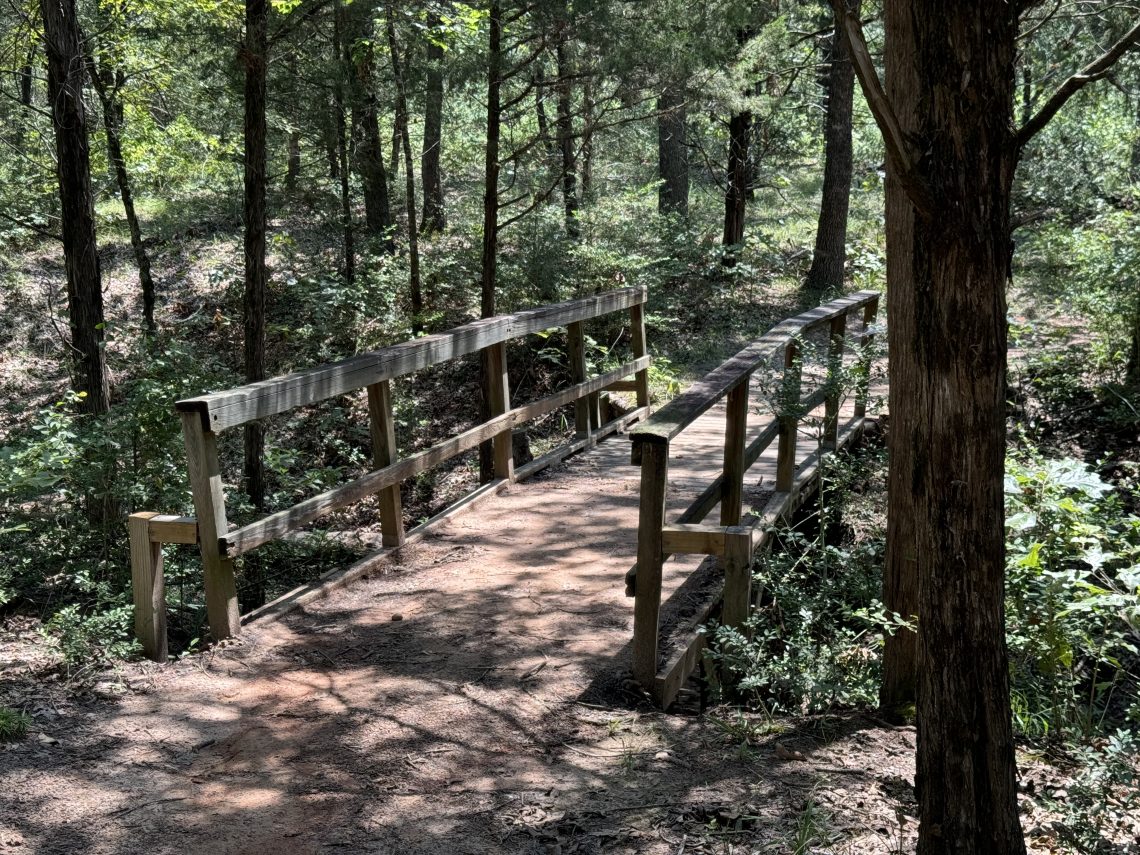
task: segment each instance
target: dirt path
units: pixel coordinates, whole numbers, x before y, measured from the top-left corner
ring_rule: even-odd
[[[635,558],[638,470],[628,464],[629,442],[621,436],[444,524],[423,540],[402,550],[366,578],[273,624],[249,626],[241,640],[166,667],[134,663],[100,686],[100,697],[75,701],[45,686],[31,737],[0,752],[0,852],[176,853],[317,852],[531,853],[727,851],[725,845],[781,846],[814,821],[830,827],[834,852],[891,852],[914,828],[904,820],[911,792],[913,733],[856,716],[786,722],[776,728],[651,710],[627,674],[633,603],[624,596],[624,574]],[[724,415],[713,410],[674,450],[670,502],[685,505],[718,465]],[[771,481],[771,455],[749,473],[752,488]],[[666,588],[676,585],[695,559],[667,564]]]

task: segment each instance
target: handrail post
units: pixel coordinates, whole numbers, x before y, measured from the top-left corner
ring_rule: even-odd
[[[632,339],[632,353],[635,359],[648,355],[645,319],[645,303],[637,303],[629,308]],[[642,408],[649,405],[649,391],[648,368],[635,374],[637,408]]]
[[[568,347],[569,365],[573,382],[578,383],[585,381],[587,373],[584,330],[582,322],[571,322],[568,326]],[[591,402],[586,398],[579,398],[575,403],[575,429],[576,437],[581,438],[590,436],[594,427],[591,416]]]
[[[150,541],[150,519],[160,515],[155,512],[140,512],[129,515],[128,522],[134,608],[134,630],[146,657],[157,662],[166,662],[168,657],[166,610],[164,586],[162,543]]]
[[[823,447],[835,450],[838,440],[838,426],[841,388],[840,390],[843,355],[845,346],[846,322],[847,316],[845,312],[830,323],[828,361],[826,382],[831,387],[825,403],[825,413]]]
[[[632,668],[635,679],[645,688],[654,690],[658,663],[658,628],[661,600],[663,556],[663,530],[665,516],[668,470],[668,442],[638,442],[642,447],[641,484],[638,533],[637,570],[634,611],[633,656]]]
[[[879,300],[876,298],[864,307],[863,318],[863,328],[861,332],[859,341],[860,353],[859,359],[860,371],[860,378],[855,397],[854,414],[855,419],[863,419],[866,414],[866,409],[869,396],[869,391],[871,360],[869,349],[874,337],[871,327],[876,320]]]
[[[486,348],[489,384],[489,410],[492,418],[506,413],[510,408],[509,383],[505,342],[499,342]],[[493,443],[495,477],[514,482],[514,470],[512,429],[508,427],[494,436]]]
[[[745,471],[745,450],[751,373],[728,393],[727,401],[723,472],[724,476],[721,500],[720,524],[727,526],[739,525],[742,511],[743,482]]]
[[[203,562],[207,615],[212,639],[218,641],[241,634],[233,561],[221,554],[219,539],[228,530],[223,485],[214,432],[204,429],[202,412],[182,410],[181,416],[191,489],[199,531],[199,544]]]
[[[721,620],[724,625],[743,632],[748,618],[751,604],[751,585],[752,539],[750,528],[736,528],[725,532],[725,579]]]
[[[396,462],[397,452],[390,381],[385,380],[367,387],[370,421],[370,433],[372,442],[374,465],[379,470]],[[386,547],[397,547],[403,544],[405,536],[399,483],[379,491],[382,545]]]
[[[779,417],[779,440],[777,462],[776,492],[788,492],[792,490],[796,465],[796,452],[800,399],[800,367],[797,363],[797,344],[794,339],[787,342],[784,355],[784,372],[781,407],[783,411]]]

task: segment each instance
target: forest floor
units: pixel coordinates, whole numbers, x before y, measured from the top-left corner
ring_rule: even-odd
[[[67,681],[46,660],[33,627],[14,618],[6,627],[2,660],[7,663],[0,703],[33,712],[32,733],[0,751],[0,852],[171,853],[317,852],[422,853],[892,853],[913,851],[917,826],[913,788],[914,728],[892,726],[864,712],[774,718],[722,708],[702,712],[692,691],[667,714],[654,710],[628,676],[631,601],[623,596],[623,574],[634,558],[638,470],[628,465],[628,443],[619,437],[446,523],[355,584],[274,623],[249,625],[242,638],[165,666],[140,661]],[[1047,817],[1027,798],[1025,824],[1040,853],[1052,851]],[[1054,771],[1023,757],[1023,787],[1061,786]],[[686,501],[685,475],[711,465],[680,449],[674,502]],[[667,587],[692,569],[669,562]]]

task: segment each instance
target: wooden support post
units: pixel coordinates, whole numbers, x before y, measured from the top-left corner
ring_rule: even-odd
[[[490,414],[492,418],[505,414],[510,408],[510,395],[505,343],[500,342],[487,348],[490,401]],[[493,437],[494,454],[494,477],[514,481],[514,470],[512,428],[508,427]]]
[[[379,470],[396,462],[397,454],[390,381],[385,380],[368,386],[367,391],[370,416],[370,432],[372,441],[374,465]],[[386,547],[401,546],[405,539],[400,490],[400,484],[394,484],[379,491],[382,543]]]
[[[842,314],[831,321],[830,328],[827,375],[825,382],[830,386],[825,404],[825,414],[823,447],[835,450],[838,434],[838,420],[840,403],[842,363],[845,344],[846,314]]]
[[[863,329],[860,336],[860,383],[855,396],[854,415],[857,420],[865,417],[867,404],[869,396],[869,380],[871,365],[871,359],[868,351],[875,335],[870,330],[877,316],[878,298],[864,306],[863,319]]]
[[[733,527],[725,533],[725,581],[722,614],[722,624],[742,631],[749,614],[751,599],[752,534],[749,527]]]
[[[128,524],[134,607],[134,631],[146,657],[157,662],[166,662],[168,657],[165,595],[164,590],[162,545],[158,542],[152,542],[149,529],[151,519],[160,515],[152,512],[130,514]]]
[[[751,377],[750,373],[728,393],[723,467],[724,479],[722,483],[720,523],[725,526],[739,525],[742,510],[743,480],[746,467],[745,452],[750,383]]]
[[[568,324],[568,347],[569,365],[573,382],[580,383],[587,379],[585,340],[583,325],[580,321]],[[575,433],[578,438],[588,437],[596,425],[592,425],[590,398],[584,397],[575,401]]]
[[[640,684],[650,691],[654,690],[658,661],[658,625],[661,601],[663,554],[663,537],[668,475],[668,444],[660,442],[642,442],[642,460],[638,535],[637,576],[634,611],[633,660],[633,674]]]
[[[630,317],[632,340],[632,351],[634,358],[648,356],[648,352],[645,322],[645,304],[639,303],[630,307]],[[649,405],[649,392],[648,369],[636,372],[635,379],[636,384],[637,406],[641,408]]]
[[[785,399],[782,403],[783,412],[779,418],[779,440],[777,462],[776,490],[780,492],[788,492],[792,489],[796,464],[796,453],[800,400],[800,366],[796,363],[797,345],[794,340],[788,342],[785,348],[783,394]]]
[[[181,415],[187,458],[190,483],[199,531],[199,544],[203,562],[207,613],[212,638],[217,641],[240,634],[240,622],[233,563],[221,554],[219,540],[228,529],[222,480],[214,432],[204,429],[203,414],[196,411],[182,411]]]

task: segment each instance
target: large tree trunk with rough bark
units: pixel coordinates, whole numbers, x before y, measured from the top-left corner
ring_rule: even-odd
[[[355,245],[352,212],[349,166],[348,139],[345,115],[345,74],[338,74],[334,87],[334,148],[330,160],[332,177],[339,179],[343,253],[342,273],[346,284],[352,286],[355,276]],[[342,61],[345,24],[345,11],[342,3],[338,2],[334,14],[334,45],[335,65],[340,66]],[[347,65],[342,69],[347,72]]]
[[[487,123],[486,127],[482,257],[481,270],[481,318],[495,315],[498,228],[501,121],[502,13],[500,4],[494,1],[489,8],[489,27],[487,81]],[[489,350],[483,350],[480,418],[484,421],[490,417],[490,377]],[[490,440],[479,446],[480,482],[489,482],[494,474],[493,446]]]
[[[443,71],[444,51],[442,46],[429,39],[426,50],[426,87],[424,107],[424,121],[421,160],[421,184],[424,198],[421,225],[421,230],[426,234],[442,232],[446,229],[446,221],[440,162],[442,142],[442,110],[444,94],[444,78]],[[432,14],[428,22],[429,31],[440,24],[439,14]]]
[[[962,853],[1016,855],[1025,851],[1018,818],[1004,620],[1003,478],[1005,447],[1006,288],[1010,256],[1009,197],[1017,154],[1012,134],[1016,14],[1008,5],[979,0],[948,5],[938,0],[888,0],[885,11],[888,94],[903,137],[917,154],[907,171],[891,160],[887,217],[888,305],[891,371],[890,514],[905,508],[913,517],[908,538],[892,528],[894,559],[909,564],[917,578],[919,624],[917,642],[917,793],[921,808],[919,855]]]
[[[144,320],[147,331],[152,335],[155,331],[154,311],[156,299],[155,287],[151,272],[150,260],[144,245],[139,220],[135,209],[132,189],[122,149],[121,134],[123,123],[123,108],[118,93],[123,81],[122,72],[114,72],[106,66],[101,67],[96,60],[92,60],[91,77],[102,107],[108,153],[115,175],[128,226],[143,298]]]
[[[109,386],[103,346],[104,319],[99,258],[97,252],[92,189],[90,178],[90,156],[83,96],[85,64],[81,48],[74,0],[41,0],[45,46],[48,60],[48,91],[55,135],[64,255],[67,275],[71,357],[75,390],[84,396],[81,407],[86,413],[100,414],[109,410]]]
[[[663,214],[678,214],[683,217],[688,217],[689,189],[689,159],[685,136],[685,130],[687,114],[684,93],[675,87],[669,87],[662,92],[657,102],[659,188],[658,193],[658,213]]]
[[[561,157],[561,173],[565,218],[565,228],[568,237],[577,240],[580,235],[578,216],[577,160],[576,156],[571,108],[571,80],[573,74],[567,25],[563,20],[557,37],[556,54],[558,80],[557,85],[557,129],[558,145]]]
[[[852,117],[854,72],[844,27],[838,20],[828,48],[827,95],[824,168],[821,204],[812,263],[806,278],[805,287],[810,291],[818,294],[830,289],[842,290],[846,257],[846,241],[852,170]],[[854,14],[859,15],[860,0],[849,0],[847,6]]]

